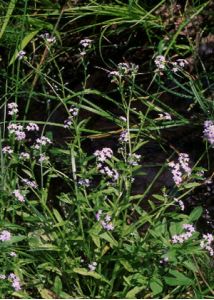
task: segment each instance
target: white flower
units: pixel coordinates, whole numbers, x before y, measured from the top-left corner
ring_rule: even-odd
[[[7,154],[12,154],[13,152],[13,151],[10,146],[6,146],[2,148],[2,153]]]
[[[11,238],[11,233],[9,231],[5,230],[3,230],[0,235],[0,240],[3,241],[9,241]]]
[[[39,131],[39,128],[37,124],[31,122],[26,126],[26,130],[29,131]]]
[[[18,189],[17,189],[13,191],[13,193],[17,200],[21,202],[25,202],[25,201],[24,197]]]
[[[9,103],[8,104],[8,114],[11,115],[15,115],[19,112],[17,103],[13,102]]]
[[[18,52],[20,53],[17,54],[18,59],[21,60],[25,57],[26,53],[26,52],[22,50]]]
[[[107,159],[112,157],[113,155],[113,151],[109,148],[104,148],[101,150],[96,150],[94,154],[97,158],[98,161],[103,162]]]
[[[21,152],[19,157],[21,158],[19,159],[25,160],[29,160],[30,158],[30,154],[26,152]]]

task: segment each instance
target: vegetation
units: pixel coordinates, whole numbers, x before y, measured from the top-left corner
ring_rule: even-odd
[[[0,145],[1,149],[0,202],[0,245],[1,253],[0,298],[214,298],[213,246],[213,186],[214,104],[213,100],[214,4],[212,0],[208,1],[140,0],[72,0],[62,1],[40,0],[2,0],[0,4],[1,94]]]

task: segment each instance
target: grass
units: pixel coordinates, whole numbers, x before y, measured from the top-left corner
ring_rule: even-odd
[[[4,298],[212,298],[214,293],[213,253],[212,230],[212,220],[207,223],[212,195],[209,191],[213,173],[213,126],[212,78],[211,57],[199,56],[200,39],[193,29],[199,30],[201,35],[213,30],[211,22],[206,22],[206,13],[212,5],[211,1],[197,1],[178,7],[174,1],[87,1],[84,5],[77,1],[65,1],[61,4],[50,1],[12,1],[1,3],[2,14],[0,20],[1,69],[0,134],[1,162],[0,241],[1,257],[0,296]],[[204,130],[207,119],[212,123],[208,128],[209,136]],[[191,197],[196,200],[190,205]],[[204,47],[212,47],[208,42]]]

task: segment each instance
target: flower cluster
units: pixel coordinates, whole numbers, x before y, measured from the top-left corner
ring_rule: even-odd
[[[26,126],[26,130],[29,131],[39,131],[39,126],[36,124],[31,122]]]
[[[47,163],[49,161],[49,157],[47,156],[43,153],[41,154],[40,155],[38,161],[40,164],[45,163]]]
[[[176,185],[180,185],[182,181],[182,177],[185,173],[189,176],[191,173],[191,169],[189,166],[189,155],[185,153],[181,153],[179,154],[178,163],[176,163],[173,161],[169,162],[168,164],[171,169],[172,175],[173,175],[173,179]]]
[[[18,276],[17,277],[14,273],[10,273],[8,276],[1,274],[0,273],[0,278],[1,280],[5,280],[7,279],[12,282],[12,286],[15,291],[17,291],[21,290],[20,280]]]
[[[170,114],[166,112],[165,112],[158,114],[159,118],[159,119],[164,120],[172,120],[172,118]]]
[[[192,237],[192,236],[195,231],[195,229],[193,225],[189,224],[183,224],[183,228],[186,232],[182,234],[177,235],[173,235],[171,240],[173,244],[179,243],[181,244],[185,241]]]
[[[20,280],[18,276],[17,277],[14,273],[10,273],[8,277],[8,279],[12,280],[12,287],[13,287],[15,291],[17,291],[21,290]]]
[[[179,206],[182,211],[184,211],[185,207],[183,201],[181,200],[179,200],[175,198],[176,199],[174,199],[176,203],[178,203]]]
[[[161,55],[159,55],[155,58],[154,62],[157,67],[159,70],[163,70],[165,69],[166,61],[165,57]]]
[[[9,231],[5,230],[3,230],[0,235],[0,240],[3,241],[9,241],[11,238],[11,233]]]
[[[80,46],[82,49],[80,51],[80,55],[82,56],[86,55],[86,50],[87,48],[90,49],[92,45],[92,41],[93,42],[91,39],[87,38],[84,39],[79,42]]]
[[[129,140],[129,134],[128,130],[123,130],[125,131],[122,131],[119,138],[119,142],[122,144],[127,143]]]
[[[8,105],[8,114],[13,116],[14,115],[18,114],[18,112],[19,112],[17,103],[13,102],[9,103],[8,103],[7,107]]]
[[[72,125],[73,117],[76,117],[78,115],[79,109],[76,107],[72,106],[69,110],[70,115],[71,114],[68,118],[68,119],[64,121],[64,128],[68,128]]]
[[[134,76],[138,73],[139,67],[139,66],[133,63],[119,63],[117,67],[117,70],[111,71],[109,72],[108,76],[111,77],[115,78],[120,77],[127,76],[129,75]],[[114,78],[113,81],[111,82],[114,82]]]
[[[41,136],[41,138],[37,138],[36,140],[36,144],[34,146],[35,149],[40,149],[41,146],[47,146],[45,145],[50,144],[52,143],[50,139],[44,136]]]
[[[12,154],[13,152],[13,151],[10,146],[6,146],[2,148],[2,153],[7,154]]]
[[[204,122],[204,132],[203,130],[204,138],[212,145],[210,146],[214,146],[214,122],[210,120],[208,120]]]
[[[171,63],[173,67],[172,66],[172,70],[175,74],[179,69],[179,68],[183,68],[184,67],[189,63],[184,59],[179,59],[175,62],[173,62]]]
[[[25,202],[24,196],[21,194],[20,190],[17,189],[13,191],[13,193],[16,199],[21,202]]]
[[[52,36],[48,33],[43,33],[45,34],[41,34],[40,37],[46,41],[51,44],[51,43],[55,43],[56,42],[56,38],[53,36]]]
[[[90,264],[88,264],[88,267],[90,271],[95,271],[97,266],[97,262],[93,262]]]
[[[12,257],[17,257],[17,255],[14,251],[10,252],[9,256],[10,255]]]
[[[100,173],[107,176],[113,180],[113,181],[117,181],[117,180],[119,176],[118,172],[116,172],[118,171],[112,168],[111,170],[108,166],[103,165],[100,163],[96,165],[98,166],[97,167]]]
[[[95,157],[96,155],[97,160],[101,162],[105,162],[106,160],[111,158],[113,155],[113,151],[109,148],[105,148],[107,147],[103,148],[102,150],[96,150],[94,153]]]
[[[90,185],[90,180],[89,179],[85,179],[81,178],[83,179],[79,179],[78,184],[79,182],[79,185],[87,187],[91,186]]]
[[[141,155],[135,154],[136,153],[130,154],[129,152],[128,160],[129,161],[127,161],[129,165],[134,166],[140,165],[139,164],[139,162],[141,158]]]
[[[19,159],[25,160],[29,160],[30,158],[30,154],[26,152],[21,152],[19,157],[21,158]]]
[[[36,189],[38,186],[36,182],[35,181],[31,181],[27,179],[23,178],[22,181],[25,185],[31,188],[32,188]]]
[[[25,57],[26,53],[24,50],[22,50],[18,52],[17,56],[19,60],[21,60]]]
[[[209,234],[209,233],[207,234],[203,234],[203,239],[200,243],[200,247],[203,249],[205,249],[209,252],[210,256],[214,256],[214,251],[212,247],[211,246],[212,243],[214,239],[212,235],[213,234]]]
[[[166,59],[163,55],[159,55],[155,58],[154,62],[157,67],[159,71],[162,71],[166,69],[167,64],[170,64],[172,66],[171,70],[175,73],[180,69],[185,67],[188,63],[187,60],[183,59],[177,59],[177,61],[173,62],[166,61]]]
[[[110,231],[114,230],[114,227],[111,221],[111,216],[107,214],[104,215],[102,212],[102,210],[99,210],[96,214],[95,216],[96,220],[100,222],[101,225],[105,230]]]
[[[13,123],[11,123],[7,128],[9,132],[9,134],[14,134],[17,141],[21,141],[25,139],[26,137],[26,135],[23,129],[23,126],[19,124]]]

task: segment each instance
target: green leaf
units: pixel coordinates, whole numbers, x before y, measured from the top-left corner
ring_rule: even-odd
[[[167,284],[171,286],[188,286],[193,284],[193,283],[192,279],[191,279],[187,277],[181,273],[175,270],[170,270],[169,273],[175,277],[172,277],[164,276],[164,279]]]
[[[136,295],[140,292],[145,288],[144,286],[138,287],[139,286],[135,287],[132,289],[126,294],[125,298],[130,299],[136,299]]]
[[[186,261],[183,263],[185,267],[189,270],[193,271],[194,272],[198,272],[198,268],[197,267],[194,263],[189,261]]]
[[[183,185],[184,188],[186,189],[190,189],[201,185],[202,184],[195,182],[191,182],[193,183],[188,183]]]
[[[36,30],[36,31],[31,32],[26,35],[23,39],[18,47],[18,49],[16,49],[9,63],[9,66],[14,63],[14,62],[16,59],[19,52],[24,49],[27,45],[39,31],[40,30]]]
[[[78,274],[85,276],[89,276],[102,281],[106,282],[106,283],[110,284],[108,280],[106,279],[101,275],[96,272],[92,271],[89,271],[85,268],[74,268],[73,271]]]
[[[102,238],[110,243],[111,247],[116,246],[114,247],[118,247],[118,243],[112,236],[111,237],[109,233],[106,232],[102,234],[101,233],[100,238]]]
[[[54,292],[59,296],[62,290],[62,284],[61,280],[59,276],[56,276],[54,282]]]
[[[162,292],[163,290],[163,285],[162,281],[158,278],[157,277],[153,277],[150,282],[150,287],[153,293],[153,297],[154,296]]]
[[[0,40],[1,38],[2,37],[4,33],[8,23],[15,7],[16,1],[18,0],[11,0],[9,3],[7,12],[5,17],[4,18],[4,22],[2,26],[1,25],[0,36]]]
[[[195,221],[199,219],[203,212],[203,209],[200,205],[199,207],[195,207],[189,216],[189,221],[191,222]]]
[[[120,262],[128,272],[134,272],[134,270],[131,265],[128,261],[124,259],[121,259],[119,260]]]

